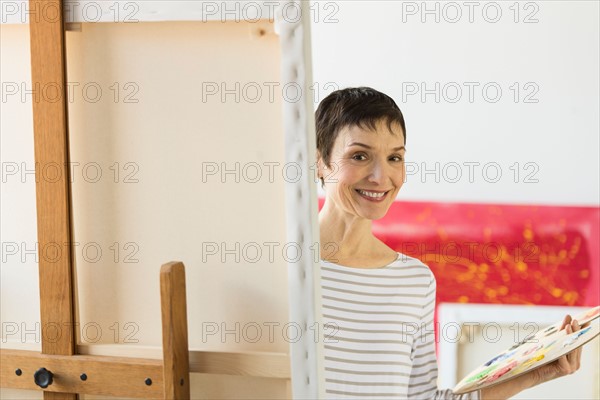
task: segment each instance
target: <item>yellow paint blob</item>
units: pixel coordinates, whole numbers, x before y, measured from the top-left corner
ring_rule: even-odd
[[[524,272],[527,271],[527,264],[522,261],[518,261],[515,265],[516,269],[520,272]]]

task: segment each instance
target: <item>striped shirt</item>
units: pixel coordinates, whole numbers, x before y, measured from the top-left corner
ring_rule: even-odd
[[[451,390],[437,390],[437,365],[435,349],[433,323],[435,304],[435,279],[430,269],[418,259],[399,253],[397,259],[385,267],[372,269],[352,268],[321,260],[323,321],[325,337],[324,341],[325,391],[328,399],[449,399],[474,400],[479,399],[479,392],[472,392],[461,396],[453,394]]]

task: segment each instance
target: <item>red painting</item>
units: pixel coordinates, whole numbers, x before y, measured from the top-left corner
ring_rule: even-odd
[[[391,207],[385,218],[373,222],[373,233],[395,250],[420,259],[431,268],[437,278],[437,302],[559,305],[570,306],[594,306],[599,303],[600,291],[600,207],[583,207],[411,202],[397,201]],[[319,199],[319,208],[325,200]]]

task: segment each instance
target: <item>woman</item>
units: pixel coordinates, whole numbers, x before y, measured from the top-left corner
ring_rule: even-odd
[[[406,130],[402,112],[390,97],[371,88],[361,87],[336,91],[323,100],[316,111],[317,141],[317,172],[326,191],[325,203],[319,215],[321,245],[323,322],[334,328],[326,331],[325,350],[326,393],[329,398],[348,398],[489,399],[508,398],[525,389],[557,377],[572,373],[579,368],[581,347],[552,363],[504,383],[460,396],[448,389],[439,391],[436,386],[437,374],[433,328],[433,316],[435,304],[435,280],[429,268],[419,260],[394,251],[372,234],[372,220],[384,217],[405,181]],[[567,316],[562,325],[568,332],[579,330],[579,324]]]

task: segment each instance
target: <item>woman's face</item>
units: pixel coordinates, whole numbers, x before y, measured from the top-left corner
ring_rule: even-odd
[[[372,220],[379,219],[383,217],[396,197],[405,180],[404,145],[404,137],[401,126],[395,122],[392,126],[393,136],[389,131],[386,122],[380,121],[376,124],[376,131],[364,130],[356,126],[348,127],[341,130],[338,135],[332,149],[329,168],[325,169],[323,161],[319,159],[319,171],[324,178],[327,202],[331,202],[330,206],[334,206],[352,215]]]

